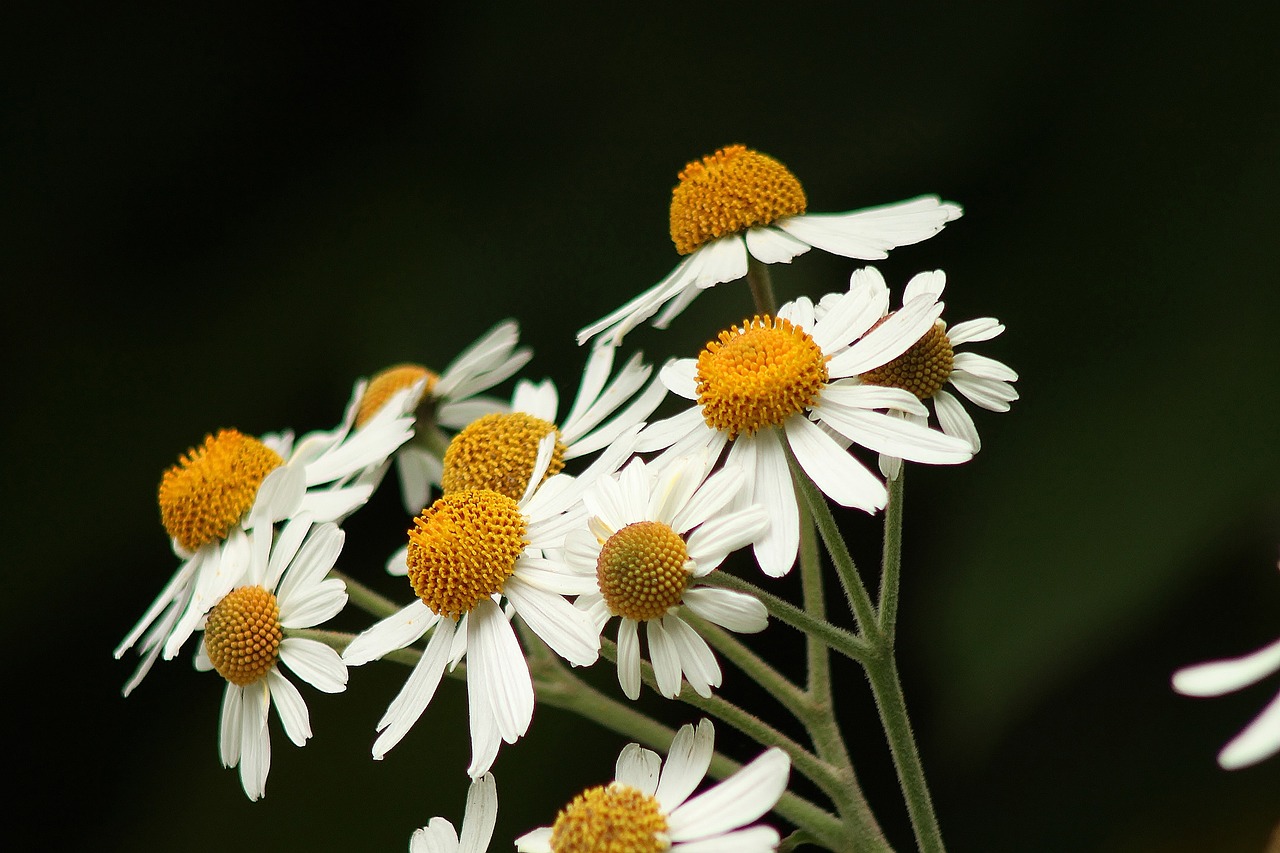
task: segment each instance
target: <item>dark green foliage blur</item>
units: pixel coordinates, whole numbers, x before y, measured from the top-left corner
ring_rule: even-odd
[[[75,843],[97,851],[406,850],[412,830],[437,814],[461,824],[469,751],[462,684],[448,679],[414,731],[380,763],[369,759],[375,724],[408,672],[392,663],[353,669],[347,693],[329,697],[303,686],[316,736],[298,750],[273,721],[273,764],[264,801],[250,804],[216,752],[220,680],[191,670],[187,655],[159,665],[129,699],[119,694],[134,665],[110,654],[176,568],[154,502],[161,472],[211,430],[304,431],[336,424],[356,379],[400,360],[441,366],[496,321],[514,316],[535,356],[524,375],[555,378],[567,408],[584,359],[572,334],[660,279],[678,260],[666,232],[669,192],[685,162],[739,141],[782,160],[804,183],[812,210],[837,212],[936,192],[967,210],[939,236],[880,263],[896,294],[915,271],[946,269],[949,321],[996,315],[1008,332],[974,348],[1019,370],[1021,399],[1009,414],[975,413],[984,449],[963,468],[908,469],[899,652],[905,689],[944,836],[955,853],[1260,853],[1280,817],[1280,759],[1228,774],[1214,754],[1280,690],[1280,679],[1213,701],[1175,696],[1168,675],[1181,665],[1249,652],[1280,636],[1280,371],[1275,320],[1280,314],[1280,69],[1273,56],[1280,17],[1268,3],[1195,11],[1150,0],[1131,4],[510,4],[26,5],[5,8],[0,68],[3,307],[0,346],[12,388],[1,432],[9,510],[2,541],[10,778],[18,794],[8,835],[33,850]],[[492,850],[543,823],[580,788],[608,780],[623,740],[551,708],[538,708],[529,735],[498,757],[499,824]],[[890,840],[905,853],[912,838],[866,683],[854,666],[836,665],[853,759]],[[705,294],[663,334],[644,326],[625,341],[654,361],[684,355],[752,311],[745,287],[725,285]],[[341,568],[405,602],[409,591],[381,570],[408,523],[390,487],[351,520]],[[855,263],[812,252],[773,273],[781,298],[843,289]],[[874,586],[880,520],[846,514],[849,545]],[[779,624],[753,639],[762,653],[798,677],[795,634]],[[781,723],[783,712],[726,664],[724,694]],[[645,692],[644,707],[674,726],[697,716]],[[720,723],[718,745],[742,761],[759,749]],[[613,673],[602,661],[593,681],[616,691]]]

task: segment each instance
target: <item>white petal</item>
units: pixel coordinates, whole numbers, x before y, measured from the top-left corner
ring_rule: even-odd
[[[837,405],[841,407],[864,409],[892,409],[924,417],[928,416],[928,410],[913,393],[899,388],[862,384],[855,381],[844,380],[830,384],[822,390],[817,408],[827,405]]]
[[[722,685],[722,673],[714,654],[705,640],[690,626],[676,615],[666,614],[660,620],[669,640],[674,644],[684,676],[696,693],[705,698],[710,697],[713,689]]]
[[[933,301],[927,297],[914,300],[892,314],[847,349],[833,356],[827,365],[829,375],[832,379],[855,376],[881,366],[900,356],[923,337],[932,328],[944,309],[943,303]]]
[[[269,706],[266,684],[258,683],[243,689],[244,709],[241,720],[240,775],[243,788],[251,800],[261,799],[265,791],[265,783],[269,772],[271,755],[267,718]]]
[[[738,633],[754,633],[763,630],[768,624],[767,610],[759,600],[748,594],[726,589],[707,587],[697,587],[686,591],[683,598],[684,604],[697,615],[706,620]]]
[[[270,694],[286,734],[295,745],[302,747],[312,735],[307,708],[300,691],[274,668],[267,673],[267,683]]]
[[[391,616],[380,621],[355,637],[342,652],[342,659],[349,666],[357,666],[379,658],[392,651],[403,648],[414,642],[441,619],[420,600],[415,598],[413,602]]]
[[[338,652],[326,644],[313,640],[296,637],[285,638],[280,647],[280,660],[306,682],[324,693],[339,693],[345,690],[348,679],[348,670]]]
[[[434,817],[429,821],[427,826],[415,830],[410,839],[410,853],[458,853],[458,840],[456,830],[449,821],[441,817]]]
[[[872,260],[886,257],[888,249],[920,242],[939,232],[947,222],[959,217],[963,211],[958,205],[941,202],[937,196],[922,196],[910,200],[839,214],[804,214],[783,218],[774,224],[793,236],[815,247],[846,257]]]
[[[498,732],[508,744],[526,732],[531,720],[534,706],[534,694],[527,662],[511,625],[495,603],[483,599],[468,615],[467,655],[468,665],[467,679],[470,697],[484,700],[480,708],[472,703],[471,714],[485,713],[485,705],[496,722]]]
[[[1219,765],[1228,770],[1246,767],[1266,759],[1280,752],[1280,694],[1278,694],[1256,718],[1238,735],[1225,746],[1218,756]]]
[[[587,615],[573,607],[563,596],[523,582],[517,573],[509,578],[504,587],[504,593],[519,615],[539,637],[558,654],[575,666],[588,666],[595,662],[599,653],[599,637]]]
[[[799,545],[799,510],[789,468],[780,442],[774,430],[768,428],[751,437],[743,436],[733,442],[726,464],[743,464],[748,472],[749,493],[743,494],[743,501],[761,504],[770,515],[771,525],[752,545],[757,561],[766,575],[780,577],[788,573],[797,558]]]
[[[668,814],[681,805],[693,792],[702,781],[708,769],[714,750],[714,727],[710,719],[702,718],[696,728],[691,724],[682,725],[674,737],[654,795],[664,813]]]
[[[801,467],[823,493],[842,506],[858,508],[870,512],[884,508],[887,501],[887,491],[883,483],[860,462],[834,441],[816,425],[800,415],[789,417],[785,424],[787,439]],[[876,415],[888,419],[888,415]]]
[[[1280,670],[1280,639],[1273,643],[1249,654],[1234,658],[1211,661],[1181,669],[1174,673],[1172,683],[1174,690],[1185,695],[1206,697],[1223,695],[1253,684]]]
[[[670,814],[668,819],[669,833],[674,842],[699,839],[740,828],[754,821],[773,808],[786,788],[790,770],[790,759],[777,747],[767,750],[756,759],[716,786],[690,800]]]
[[[980,378],[1010,382],[1018,380],[1018,373],[1003,363],[994,359],[971,352],[955,353],[953,361],[954,370],[961,370]]]
[[[1010,402],[1019,399],[1019,395],[1012,385],[1005,382],[980,378],[959,370],[954,370],[949,380],[953,387],[973,403],[987,410],[1001,412],[1010,410]]]
[[[975,454],[981,449],[981,441],[972,418],[961,403],[950,393],[940,390],[934,394],[934,403],[938,421],[944,433],[967,441]]]
[[[697,359],[685,358],[668,360],[659,371],[659,378],[672,393],[689,400],[696,400],[698,395],[697,388]]]
[[[219,734],[219,748],[222,765],[227,768],[234,767],[239,763],[241,743],[240,735],[243,728],[242,718],[244,713],[243,688],[227,681],[223,694],[220,711]]]
[[[640,661],[638,633],[638,624],[633,620],[624,617],[619,624],[617,640],[617,668],[620,687],[628,698],[634,700],[638,698],[641,686]]]
[[[945,272],[941,270],[934,270],[926,272],[918,273],[909,280],[903,292],[902,303],[905,304],[920,296],[926,296],[935,301],[941,298],[945,288],[946,279]]]
[[[823,405],[814,409],[823,422],[852,441],[872,450],[912,461],[930,464],[960,464],[972,458],[972,449],[966,441],[894,416],[878,412]]]
[[[696,253],[688,256],[664,279],[603,318],[579,330],[576,335],[577,343],[581,345],[598,334],[604,333],[599,342],[603,345],[616,346],[620,344],[625,334],[653,315],[661,306],[681,292],[686,286],[693,287],[692,274]]]
[[[947,334],[954,348],[966,343],[989,340],[1001,334],[1006,328],[995,318],[986,317],[967,321],[956,324],[947,330]]]
[[[378,761],[403,738],[420,717],[432,699],[443,675],[454,633],[454,623],[446,618],[438,623],[429,640],[422,656],[416,664],[401,690],[389,706],[376,727],[380,731],[372,749],[373,758]]]
[[[755,826],[695,841],[679,842],[678,853],[770,853],[775,850],[780,842],[780,835],[774,828],[763,826]]]
[[[748,268],[748,255],[745,242],[740,234],[730,234],[715,240],[700,247],[695,253],[700,256],[695,283],[699,289],[706,289],[720,283],[735,281],[744,277]],[[656,320],[654,325],[659,328],[665,328],[665,324],[660,326]],[[674,315],[664,317],[667,324]]]
[[[751,255],[764,264],[789,263],[796,257],[808,251],[810,246],[781,230],[769,227],[751,227],[745,234],[746,247]]]
[[[668,698],[677,698],[681,689],[682,672],[679,651],[675,641],[667,635],[661,620],[651,620],[645,623],[647,634],[649,652],[659,693]]]
[[[498,804],[494,777],[488,772],[471,782],[467,795],[459,853],[484,853],[488,848],[495,825]]]
[[[661,765],[661,758],[653,751],[646,749],[635,743],[629,743],[621,751],[615,765],[615,781],[636,789],[647,795],[652,795],[657,788]]]
[[[550,842],[552,831],[552,827],[540,827],[525,834],[515,840],[516,850],[520,853],[552,853]]]
[[[728,554],[757,540],[768,530],[770,519],[768,512],[762,505],[754,504],[738,510],[728,512],[701,525],[688,536],[686,544],[689,557],[696,565],[693,576],[701,577],[718,567]]]

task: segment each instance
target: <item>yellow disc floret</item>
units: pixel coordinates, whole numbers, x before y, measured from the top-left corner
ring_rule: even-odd
[[[245,586],[233,590],[211,609],[207,616],[204,638],[205,649],[216,671],[228,681],[242,687],[253,683],[264,677],[277,661],[283,634],[279,619],[279,606],[275,595],[261,586]]]
[[[435,613],[457,619],[474,608],[480,600],[501,592],[506,581],[514,572],[517,559],[525,548],[527,523],[514,500],[489,489],[468,489],[442,496],[414,519],[414,527],[408,531],[409,541],[407,557],[408,578],[419,598]]]
[[[752,433],[764,427],[778,425],[788,417],[814,404],[829,377],[826,365],[828,358],[804,329],[784,319],[758,316],[740,326],[720,333],[717,341],[709,342],[697,359],[697,393],[705,421],[712,428],[729,433],[730,438]]]
[[[871,371],[859,375],[859,379],[864,383],[884,387],[895,387],[909,391],[922,400],[931,397],[941,389],[952,373],[954,361],[954,352],[943,321],[939,320],[923,337],[895,359]]]
[[[486,415],[469,424],[451,440],[443,459],[442,487],[445,494],[465,489],[491,489],[516,501],[522,497],[533,473],[540,441],[551,432],[559,432],[554,424],[522,412]],[[564,466],[564,456],[567,449],[558,439],[551,460],[543,479],[560,472]]]
[[[678,176],[679,183],[673,190],[670,208],[670,234],[677,251],[683,255],[690,254],[704,244],[729,234],[740,233],[751,227],[770,224],[783,217],[805,213],[807,202],[803,188],[793,174],[777,160],[740,145],[732,145],[721,149],[699,161],[691,161]]]
[[[643,521],[627,525],[615,533],[604,543],[597,561],[597,583],[607,605],[613,614],[640,621],[658,618],[680,602],[692,573],[685,541],[666,524],[655,521]]]
[[[260,485],[266,476],[285,462],[280,455],[256,439],[231,428],[206,437],[204,445],[189,450],[178,463],[164,472],[159,489],[159,501],[162,523],[169,535],[187,550],[193,552],[205,545],[225,538],[231,529],[253,505]]]
[[[386,368],[373,376],[368,382],[358,408],[355,420],[355,426],[360,427],[374,416],[397,392],[410,387],[422,379],[426,379],[422,393],[409,409],[415,408],[425,398],[429,397],[431,390],[439,380],[439,376],[421,365],[409,363],[405,363]]]
[[[553,853],[660,853],[671,846],[667,833],[667,822],[656,799],[630,786],[617,782],[604,786],[593,787],[576,796],[572,802],[560,811],[553,825],[549,845]]]

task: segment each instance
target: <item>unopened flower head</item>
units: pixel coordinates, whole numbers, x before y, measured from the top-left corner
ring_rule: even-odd
[[[772,747],[724,781],[692,797],[704,778],[714,752],[714,727],[705,718],[696,725],[681,726],[671,745],[665,765],[659,755],[632,742],[619,753],[614,781],[584,790],[560,811],[552,825],[539,828],[516,839],[516,849],[522,853],[596,853],[601,850],[651,853],[708,850],[760,853],[775,850],[781,838],[775,829],[753,823],[773,808],[787,787],[791,762],[783,751]]]
[[[403,390],[417,389],[408,405],[415,415],[418,429],[413,440],[405,443],[395,454],[403,505],[410,514],[416,514],[429,502],[431,490],[441,486],[441,457],[432,442],[445,443],[448,439],[438,438],[440,428],[456,430],[487,414],[509,411],[509,403],[482,393],[512,376],[531,359],[532,351],[526,347],[517,347],[519,328],[516,322],[509,320],[496,325],[461,353],[439,374],[418,363],[398,363],[371,376],[355,420],[357,429],[369,421]]]
[[[974,420],[951,389],[980,408],[997,412],[1007,411],[1019,396],[1012,384],[1019,377],[1015,371],[1000,361],[960,349],[968,344],[994,339],[1006,328],[995,318],[985,317],[959,323],[950,327],[941,318],[900,356],[857,377],[858,381],[871,385],[901,388],[914,394],[926,407],[925,413],[897,410],[897,416],[924,425],[929,422],[931,412],[944,433],[968,442],[976,454],[982,446]],[[947,280],[944,271],[937,270],[915,275],[907,284],[901,301],[904,305],[918,298],[941,298]],[[854,280],[875,293],[885,319],[891,314],[889,290],[879,271],[869,267],[854,273]],[[901,458],[880,454],[881,472],[893,479],[901,469]]]
[[[723,678],[713,650],[682,615],[682,610],[732,631],[752,634],[767,626],[765,606],[747,594],[698,584],[734,550],[749,545],[769,524],[763,507],[753,505],[730,511],[729,505],[744,484],[746,475],[739,467],[724,468],[707,477],[713,460],[704,453],[656,470],[635,458],[615,477],[601,477],[583,496],[589,514],[584,527],[571,532],[565,542],[565,562],[570,570],[596,582],[576,598],[576,606],[590,614],[599,631],[614,617],[619,617],[617,665],[619,682],[628,698],[638,698],[641,680],[639,632],[645,632],[659,692],[672,699],[679,695],[683,677],[700,696],[709,697]]]
[[[561,548],[565,533],[582,515],[579,483],[566,473],[541,482],[554,447],[554,435],[542,439],[531,483],[517,501],[490,489],[463,489],[440,497],[417,518],[399,557],[415,595],[414,602],[358,635],[342,653],[348,665],[359,665],[411,644],[430,632],[425,649],[401,691],[377,725],[373,754],[378,760],[408,733],[430,702],[446,669],[466,656],[473,778],[489,770],[502,740],[511,743],[524,734],[532,718],[534,695],[527,662],[508,618],[519,617],[553,650],[574,665],[590,665],[599,655],[599,635],[586,614],[574,608],[563,596],[575,592],[570,578],[548,571],[543,551]]]
[[[492,773],[484,773],[472,781],[468,789],[461,833],[445,818],[433,817],[427,825],[414,831],[410,841],[409,853],[486,853],[496,823],[497,807],[496,784]]]
[[[1280,638],[1256,651],[1238,657],[1211,661],[1183,668],[1172,674],[1172,687],[1180,694],[1197,697],[1215,697],[1244,689],[1280,672]],[[1240,769],[1254,765],[1280,753],[1280,691],[1257,716],[1219,752],[1217,760],[1221,768],[1229,770]]]
[[[270,527],[257,528],[252,534],[262,545],[251,549],[250,563],[241,584],[230,591],[207,612],[202,629],[204,638],[196,656],[196,669],[215,671],[227,681],[223,696],[219,737],[220,754],[224,767],[239,767],[242,786],[252,801],[263,796],[271,758],[267,714],[274,703],[287,736],[300,747],[312,736],[307,707],[299,690],[282,674],[280,663],[315,688],[331,694],[345,690],[348,671],[335,650],[315,640],[289,635],[290,630],[311,628],[339,614],[348,599],[343,581],[326,577],[342,549],[344,534],[332,521],[313,527],[311,519],[304,515],[285,523],[274,537]]]
[[[683,413],[647,425],[635,444],[638,452],[663,451],[657,462],[707,450],[716,455],[728,445],[727,466],[745,469],[747,478],[734,506],[758,502],[767,509],[771,524],[753,545],[762,570],[774,577],[788,572],[799,551],[799,515],[787,459],[788,448],[806,473],[823,492],[839,504],[872,512],[885,507],[886,486],[846,449],[850,443],[921,462],[949,465],[966,461],[973,455],[969,443],[882,411],[926,412],[916,395],[900,388],[871,386],[856,378],[896,359],[931,328],[944,306],[929,294],[921,295],[885,321],[870,288],[856,283],[848,292],[831,296],[821,317],[815,315],[815,304],[805,297],[780,307],[776,317],[757,316],[719,334],[697,358],[670,361],[659,374],[671,391],[696,403]]]
[[[163,474],[158,492],[161,521],[181,562],[172,579],[115,651],[116,657],[138,644],[141,662],[123,690],[126,696],[135,688],[160,656],[172,660],[207,611],[236,585],[250,564],[249,541],[252,530],[305,514],[315,522],[340,521],[368,501],[391,454],[412,436],[411,401],[417,386],[401,389],[362,429],[352,429],[365,385],[358,382],[342,423],[335,430],[311,432],[295,443],[292,432],[255,437],[234,429],[221,429],[187,452]]]
[[[806,195],[798,179],[779,160],[741,145],[730,145],[689,164],[679,173],[670,208],[670,234],[677,251],[686,258],[661,282],[612,313],[577,332],[579,344],[599,335],[602,345],[618,345],[625,334],[658,312],[652,325],[665,329],[703,289],[746,276],[750,261],[766,264],[785,263],[814,247],[845,257],[869,260],[886,258],[888,250],[927,239],[963,213],[959,206],[930,195],[898,203],[838,214],[809,214]]]

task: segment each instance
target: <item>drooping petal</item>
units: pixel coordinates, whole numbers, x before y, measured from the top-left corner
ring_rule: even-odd
[[[575,666],[588,666],[595,662],[599,653],[599,635],[595,632],[588,616],[577,609],[560,594],[549,592],[523,581],[520,574],[509,577],[504,587],[504,593],[519,615],[540,638],[554,651]]]
[[[886,258],[888,249],[917,243],[938,233],[946,224],[963,214],[959,205],[941,201],[937,196],[927,195],[904,201],[837,214],[803,214],[780,219],[774,225],[795,237],[817,248],[845,257],[869,260]]]
[[[747,249],[751,256],[765,264],[789,263],[796,257],[809,251],[811,247],[806,243],[777,228],[767,227],[752,227],[747,230],[744,236]]]
[[[883,483],[858,460],[833,440],[815,424],[801,415],[789,417],[785,424],[787,439],[801,467],[823,493],[842,506],[859,508],[867,512],[883,509],[887,501],[887,491]],[[876,415],[887,420],[888,415]]]
[[[980,438],[972,418],[962,404],[950,393],[940,390],[934,394],[934,404],[939,424],[945,434],[967,441],[975,454],[982,448]]]
[[[665,697],[675,699],[681,691],[682,674],[681,661],[676,641],[667,634],[660,619],[646,622],[648,645],[658,692]]]
[[[271,698],[286,734],[295,745],[303,746],[312,735],[307,707],[299,690],[274,668],[268,672],[266,679]]]
[[[454,622],[446,619],[439,622],[428,641],[422,656],[415,665],[404,685],[376,726],[379,734],[372,748],[372,755],[375,760],[381,760],[389,750],[399,743],[421,716],[433,697],[443,675],[454,634]]]
[[[470,784],[467,796],[463,824],[458,853],[484,853],[488,848],[496,822],[496,817],[498,805],[495,780],[492,774],[486,772]]]
[[[617,669],[620,687],[629,699],[636,700],[639,696],[641,685],[641,674],[638,633],[638,626],[635,621],[624,617],[620,621],[617,638]]]
[[[487,599],[479,602],[468,614],[467,638],[468,680],[469,696],[483,700],[478,708],[473,702],[471,714],[483,713],[486,705],[496,721],[498,731],[506,742],[511,743],[526,732],[533,714],[534,694],[528,665],[510,622],[495,603]]]

